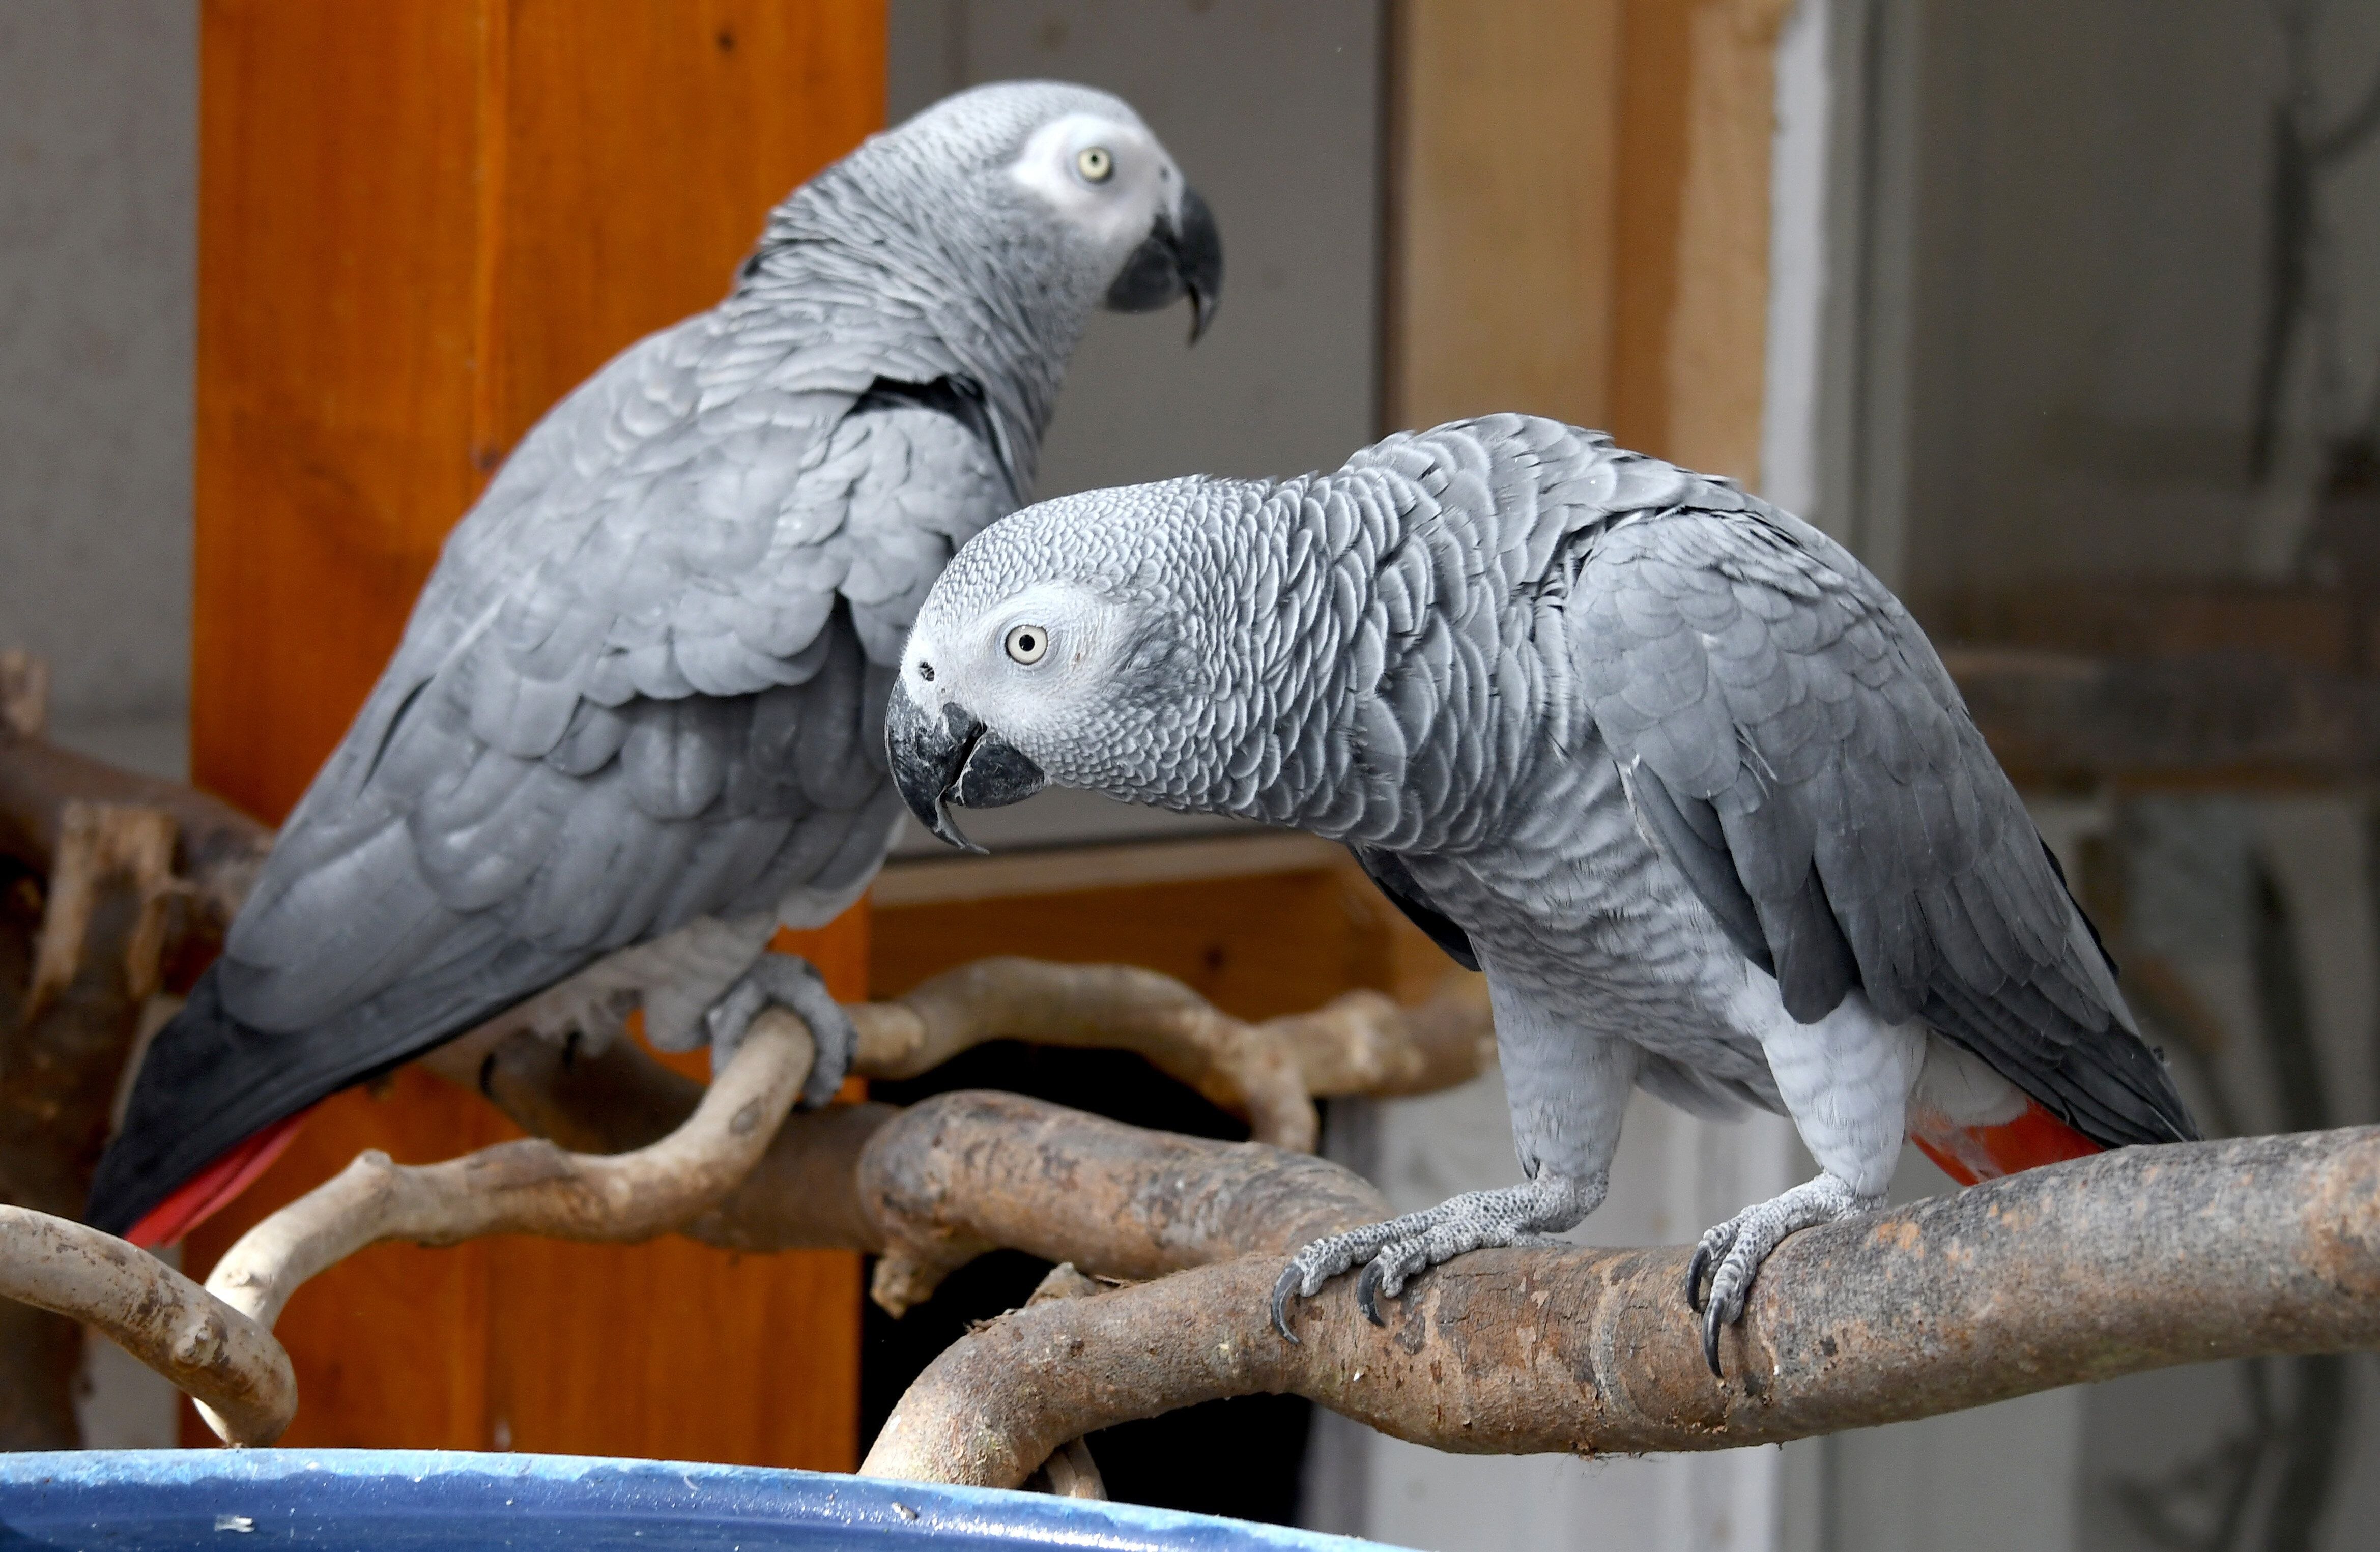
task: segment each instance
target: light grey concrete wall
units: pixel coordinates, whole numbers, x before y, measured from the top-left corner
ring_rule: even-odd
[[[2368,414],[2380,358],[2380,142],[2368,145],[2327,174],[2316,205],[2313,312],[2289,379],[2279,468],[2261,489],[2247,478],[2247,435],[2265,305],[2274,114],[2290,90],[2284,16],[2311,18],[2309,117],[2335,126],[2380,78],[2380,10],[2367,5],[2287,6],[2240,0],[2175,6],[2150,0],[1834,0],[1859,36],[1839,58],[1859,142],[1838,146],[1836,195],[1864,204],[1836,225],[1832,406],[1821,502],[1862,554],[1918,599],[1957,586],[2088,576],[2273,577],[2289,574],[2322,441]],[[2300,1369],[2288,1364],[2185,1368],[1825,1441],[1818,1545],[1847,1552],[1913,1546],[2362,1546],[2380,1498],[2380,1365],[2362,1355],[2340,1362],[2346,1391],[2319,1515],[2303,1539],[2272,1536]],[[2039,805],[2034,817],[2070,861],[2082,837],[2121,838],[2132,861],[2131,940],[2175,964],[2227,1033],[2210,1075],[2177,1061],[2203,1120],[2254,1132],[2278,1127],[2244,880],[2263,866],[2289,903],[2331,1124],[2380,1114],[2372,1045],[2380,980],[2363,800],[2314,795],[2292,801]],[[1912,1159],[1895,1195],[1941,1188],[1938,1175]],[[2233,1494],[2245,1508],[2237,1535],[2218,1528]]]
[[[1912,151],[1919,163],[1906,467],[1908,581],[1915,590],[2039,576],[2279,576],[2288,570],[2322,430],[2366,413],[2380,364],[2380,138],[2325,175],[2317,208],[2312,299],[2328,323],[2299,340],[2280,478],[2260,489],[2247,478],[2248,420],[2265,323],[2274,113],[2292,91],[2281,17],[2294,9],[2313,18],[2309,116],[2320,127],[2344,121],[2380,67],[2380,8],[2367,5],[2277,6],[2266,0],[2208,0],[2180,7],[2155,0],[1929,0],[1891,9],[1921,34],[1916,114],[1899,124],[1886,160]]]
[[[1378,315],[1380,6],[1377,0],[892,0],[890,113],[895,121],[966,85],[1004,79],[1064,79],[1115,91],[1135,106],[1213,207],[1223,233],[1227,276],[1220,311],[1206,340],[1185,351],[1186,314],[1098,317],[1074,362],[1043,455],[1038,496],[1199,473],[1278,477],[1334,467],[1376,435]],[[1015,807],[969,816],[967,831],[993,848],[1183,833],[1227,825],[1124,806],[1089,794],[1051,791]],[[941,848],[911,826],[898,850],[929,855]]]
[[[191,0],[8,0],[0,6],[0,641],[45,652],[54,666],[54,723],[63,738],[163,773],[179,775],[185,764],[188,661],[195,264],[197,8]]]
[[[48,656],[54,672],[52,726],[61,740],[135,768],[178,778],[187,771],[196,213],[197,5],[188,0],[0,0],[0,645],[29,647]],[[162,1448],[175,1443],[175,1391],[100,1338],[90,1339],[79,1409],[89,1445]]]

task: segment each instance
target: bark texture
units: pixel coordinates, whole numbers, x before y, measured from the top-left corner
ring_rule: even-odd
[[[2177,1364],[2255,1355],[2346,1351],[2380,1346],[2380,1128],[2123,1150],[2028,1172],[1899,1210],[1792,1235],[1761,1271],[1743,1325],[1725,1337],[1726,1381],[1705,1369],[1682,1295],[1685,1247],[1624,1251],[1560,1248],[1475,1252],[1421,1277],[1377,1328],[1355,1311],[1350,1277],[1296,1308],[1297,1345],[1269,1330],[1266,1309],[1280,1255],[1252,1255],[1143,1285],[1009,1314],[946,1350],[899,1404],[862,1470],[867,1475],[1013,1486],[1061,1444],[1102,1427],[1216,1398],[1257,1392],[1294,1392],[1404,1439],[1461,1451],[1602,1453],[1730,1448],[1871,1426]]]
[[[895,1316],[929,1295],[944,1276],[991,1248],[1014,1248],[1106,1277],[1141,1280],[1259,1250],[1290,1245],[1388,1215],[1384,1199],[1358,1175],[1326,1160],[1255,1143],[1233,1145],[1146,1131],[1046,1103],[992,1091],[963,1091],[936,1097],[905,1111],[874,1134],[858,1162],[859,1191],[882,1248],[870,1295]]]
[[[269,1443],[284,1431],[296,1412],[297,1387],[288,1358],[269,1331],[150,1255],[111,1235],[57,1217],[12,1206],[0,1206],[0,1297],[96,1327],[137,1358],[223,1417],[226,1437],[242,1443]]]

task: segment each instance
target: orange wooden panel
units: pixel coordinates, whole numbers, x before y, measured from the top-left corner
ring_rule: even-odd
[[[1669,346],[1678,293],[1679,249],[1690,144],[1693,5],[1677,0],[1626,0],[1621,18],[1621,127],[1614,229],[1621,234],[1613,273],[1613,315],[1609,430],[1622,445],[1658,455],[1674,455],[1670,442],[1673,391]]]
[[[468,455],[477,217],[470,193],[482,139],[474,105],[480,31],[475,6],[428,2],[324,6],[303,0],[207,0],[201,24],[195,585],[190,760],[198,782],[277,823],[334,746],[390,654],[439,542],[479,488]]]
[[[665,1239],[640,1245],[603,1246],[527,1240],[497,1242],[490,1276],[488,1433],[474,1444],[540,1451],[612,1454],[849,1471],[857,1465],[859,1260],[846,1254],[810,1251],[743,1258],[682,1240]]]
[[[607,0],[594,26],[585,0],[517,0],[508,8],[499,236],[490,258],[494,325],[502,338],[486,402],[495,407],[494,432],[507,447],[556,399],[632,340],[719,301],[759,232],[763,213],[814,171],[883,123],[886,24],[882,1]]]
[[[552,401],[636,337],[716,301],[775,200],[882,122],[884,0],[790,6],[761,1],[387,0],[359,7],[298,0],[207,0],[202,12],[200,274],[192,764],[195,780],[267,818],[284,815],[340,735],[386,661],[440,543],[502,455]],[[291,1443],[538,1447],[847,1466],[856,1449],[857,1267],[852,1256],[725,1257],[690,1245],[584,1247],[502,1241],[448,1250],[375,1248],[301,1291],[279,1327],[298,1362],[303,1402]],[[380,1097],[351,1092],[329,1101],[246,1201],[191,1238],[188,1263],[202,1270],[253,1219],[376,1145],[405,1160],[447,1157],[504,1135],[503,1120],[472,1097],[406,1072]],[[860,911],[800,943],[846,997],[865,987],[866,917]]]

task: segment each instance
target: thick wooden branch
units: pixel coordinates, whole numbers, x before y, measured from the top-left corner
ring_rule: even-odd
[[[0,1206],[0,1296],[91,1325],[220,1416],[225,1436],[240,1442],[265,1443],[281,1436],[296,1412],[297,1388],[289,1359],[269,1330],[154,1257],[119,1239],[69,1220],[20,1207]]]
[[[2176,1364],[2380,1347],[2380,1128],[2126,1150],[2021,1174],[1961,1193],[1791,1237],[1760,1273],[1743,1325],[1724,1339],[1725,1382],[1705,1369],[1682,1294],[1687,1248],[1477,1251],[1420,1277],[1378,1328],[1355,1311],[1350,1277],[1297,1310],[1295,1345],[1269,1328],[1266,1304],[1281,1255],[1257,1255],[1128,1289],[1015,1312],[980,1328],[940,1356],[894,1411],[862,1472],[897,1478],[1013,1486],[1064,1442],[1114,1424],[1225,1396],[1295,1392],[1400,1437],[1458,1451],[1601,1453],[1730,1448],[1880,1425]]]
[[[1326,1160],[1255,1143],[1233,1145],[1150,1132],[1035,1100],[987,1090],[938,1095],[904,1113],[873,1134],[858,1164],[859,1190],[882,1247],[870,1295],[895,1316],[928,1296],[947,1273],[995,1247],[1017,1249],[1099,1276],[1144,1279],[1257,1250],[1290,1245],[1388,1215],[1384,1199],[1359,1176]]]
[[[1055,1496],[1103,1500],[1109,1497],[1103,1479],[1086,1440],[1076,1438],[1062,1446],[1027,1479],[1027,1490],[1046,1491]],[[1102,1286],[1069,1263],[1062,1262],[1053,1267],[1028,1298],[1027,1307],[1057,1300],[1091,1296],[1102,1291]]]

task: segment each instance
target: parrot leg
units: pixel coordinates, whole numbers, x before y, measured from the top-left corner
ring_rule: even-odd
[[[1883,1194],[1863,1195],[1832,1172],[1826,1172],[1764,1203],[1751,1206],[1702,1234],[1689,1265],[1686,1289],[1689,1305],[1703,1317],[1703,1352],[1713,1375],[1723,1378],[1718,1354],[1719,1330],[1742,1318],[1752,1282],[1761,1265],[1785,1237],[1805,1228],[1834,1222],[1883,1205]],[[1710,1284],[1706,1300],[1702,1287],[1706,1273]]]
[[[753,1019],[772,1002],[789,1009],[808,1025],[816,1045],[816,1056],[799,1101],[802,1109],[817,1109],[828,1103],[839,1089],[855,1056],[857,1036],[850,1017],[832,997],[816,967],[798,956],[766,951],[706,1013],[714,1073],[724,1067],[739,1047]]]
[[[1576,1180],[1542,1169],[1535,1180],[1515,1187],[1465,1193],[1432,1208],[1321,1239],[1298,1251],[1275,1285],[1271,1302],[1272,1324],[1293,1344],[1299,1340],[1286,1322],[1289,1296],[1312,1298],[1329,1279],[1364,1263],[1356,1297],[1363,1313],[1376,1325],[1385,1325],[1376,1303],[1379,1294],[1397,1297],[1408,1278],[1473,1249],[1541,1243],[1584,1219],[1605,1198],[1609,1175],[1602,1171]]]

